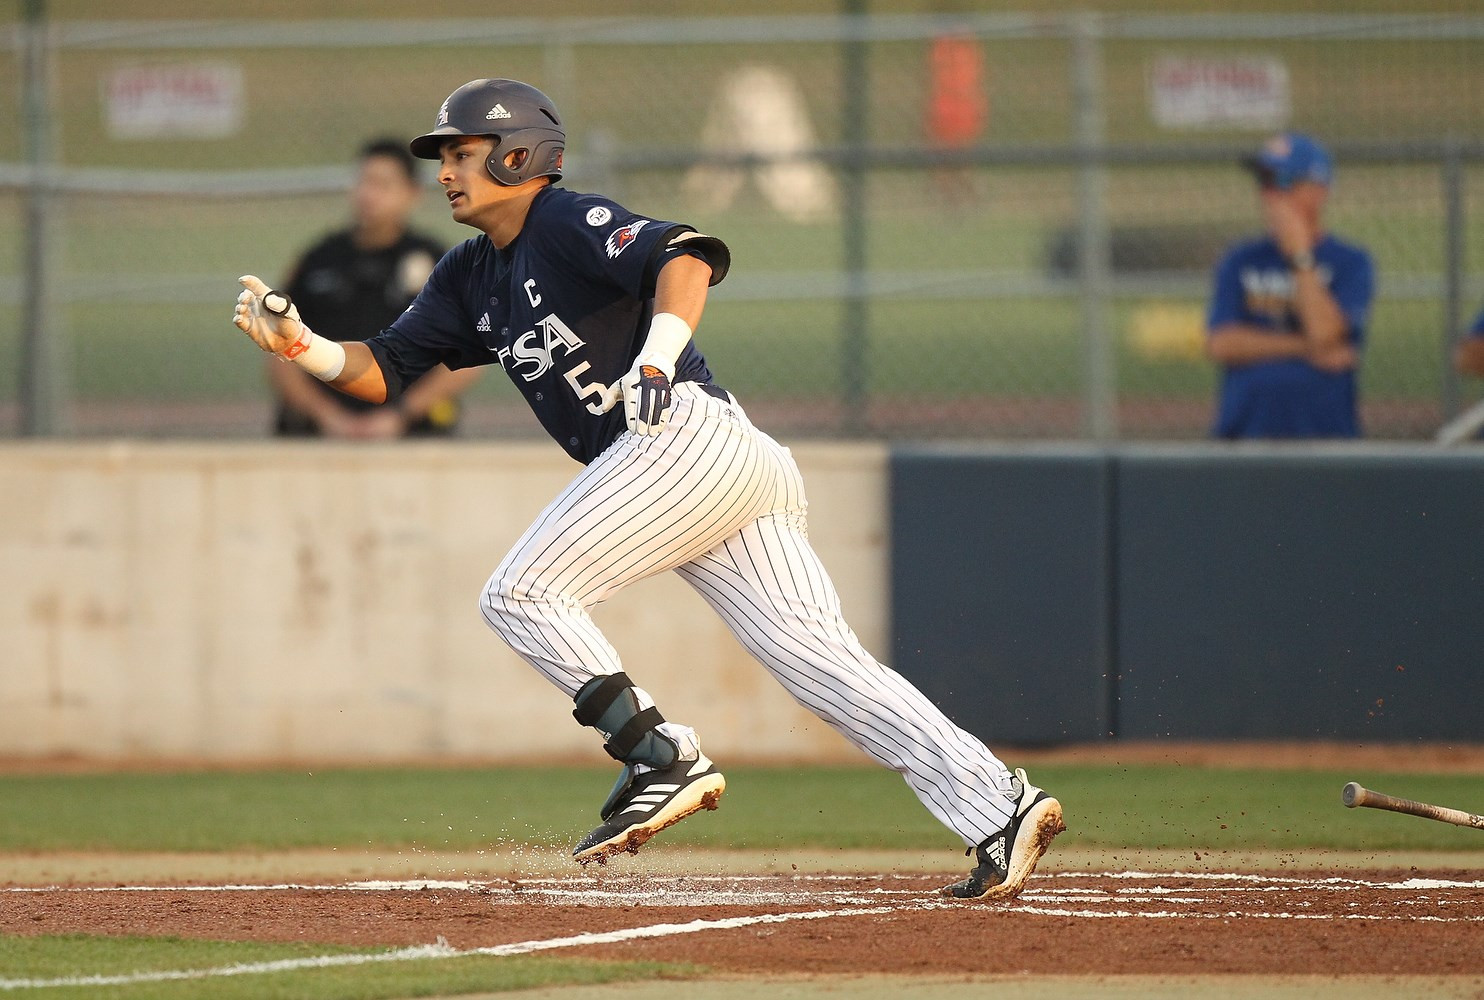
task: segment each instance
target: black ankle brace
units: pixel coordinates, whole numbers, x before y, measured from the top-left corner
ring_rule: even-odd
[[[679,757],[676,743],[657,729],[665,720],[656,707],[640,709],[635,686],[625,673],[620,673],[595,678],[584,684],[575,697],[574,717],[580,724],[597,729],[605,738],[604,749],[615,759],[626,764],[642,764],[661,769],[671,766]]]

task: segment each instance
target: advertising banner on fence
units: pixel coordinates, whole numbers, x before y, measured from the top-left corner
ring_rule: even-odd
[[[1158,126],[1173,129],[1206,129],[1228,127],[1260,129],[1275,129],[1287,124],[1291,110],[1289,76],[1285,63],[1274,57],[1161,56],[1154,61],[1149,74],[1151,114]]]
[[[109,136],[115,139],[185,138],[222,138],[238,133],[244,119],[244,95],[242,67],[234,63],[202,63],[129,65],[112,70],[102,81],[104,117]]]

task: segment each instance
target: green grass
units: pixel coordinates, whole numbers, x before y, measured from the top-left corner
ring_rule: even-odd
[[[407,847],[448,850],[524,845],[565,846],[592,825],[613,774],[609,770],[561,769],[343,771],[0,777],[0,851],[120,850],[125,851],[210,851],[329,847]],[[1068,818],[1067,845],[1100,848],[1477,850],[1478,832],[1368,810],[1355,813],[1339,805],[1339,789],[1352,778],[1397,794],[1466,808],[1477,801],[1476,777],[1205,769],[1173,766],[1056,766],[1036,767],[1034,777],[1062,799]],[[668,842],[715,848],[819,848],[951,849],[957,841],[924,811],[896,774],[874,768],[731,768],[724,808],[666,833]]]
[[[824,142],[840,137],[841,57],[836,46],[804,41],[768,45],[577,45],[559,59],[539,45],[431,45],[383,49],[65,50],[57,58],[57,156],[68,166],[214,171],[343,163],[367,135],[420,132],[435,101],[457,81],[496,71],[541,82],[570,56],[570,73],[548,84],[567,110],[573,186],[601,188],[638,211],[690,221],[733,245],[736,276],[716,292],[698,337],[722,382],[747,400],[838,398],[843,365],[840,302],[789,297],[795,279],[831,282],[841,270],[843,231],[834,219],[802,226],[784,219],[749,189],[727,210],[709,210],[687,197],[678,171],[648,170],[612,177],[594,161],[595,151],[693,148],[715,101],[715,82],[727,69],[762,57],[797,72],[811,118]],[[238,198],[68,195],[56,202],[54,304],[49,320],[74,401],[203,401],[261,399],[266,393],[259,360],[225,319],[240,271],[279,276],[302,248],[345,217],[342,196]],[[1256,143],[1257,131],[1175,132],[1160,129],[1149,114],[1147,76],[1152,60],[1166,53],[1273,55],[1291,69],[1296,124],[1336,141],[1401,142],[1447,135],[1479,139],[1481,117],[1468,113],[1480,43],[1305,37],[1289,41],[1108,39],[1103,48],[1107,135],[1114,143]],[[1055,398],[1076,406],[1087,389],[1082,314],[1078,296],[1030,298],[1030,290],[941,299],[931,287],[873,303],[864,337],[867,391],[892,397],[909,425],[911,400]],[[927,282],[975,271],[1028,287],[1045,273],[1047,246],[1078,219],[1077,174],[1072,168],[1003,168],[978,171],[979,198],[961,205],[942,199],[933,177],[916,168],[873,171],[867,182],[868,267],[876,275],[920,274]],[[1440,276],[1445,245],[1439,170],[1427,166],[1342,164],[1330,212],[1335,229],[1373,248],[1382,282],[1361,377],[1361,399],[1438,403],[1444,366],[1442,302],[1399,298],[1400,279]],[[115,65],[147,59],[233,61],[244,68],[249,120],[241,134],[216,141],[111,139],[101,127],[100,82]],[[993,110],[985,141],[996,147],[1068,143],[1074,133],[1071,58],[1064,37],[986,40]],[[1107,172],[1107,209],[1111,226],[1256,228],[1256,207],[1235,165],[1116,166]],[[926,45],[916,40],[871,44],[871,144],[916,145],[926,93]],[[1117,389],[1124,399],[1208,400],[1215,374],[1204,360],[1146,357],[1126,343],[1131,303],[1124,288],[1106,320],[1117,339]],[[1090,0],[1081,7],[1113,13],[1335,12],[1333,2],[1263,0]],[[100,0],[51,5],[55,19],[220,17],[206,0],[151,0],[122,9]],[[323,1],[258,0],[251,13],[258,18],[347,17],[347,7]],[[1465,260],[1484,260],[1484,228],[1475,223],[1484,167],[1466,169]],[[727,7],[727,14],[836,13],[836,0],[750,0]],[[1345,11],[1472,12],[1461,0],[1360,0]],[[1,162],[21,159],[20,103],[0,95]],[[968,0],[872,0],[876,14],[984,9]],[[649,0],[624,6],[626,15],[714,16],[714,4]],[[451,242],[466,237],[435,198],[426,199],[419,222]],[[0,354],[17,356],[20,318],[16,305],[0,302]],[[18,281],[24,267],[23,243],[0,240],[0,281]],[[1437,423],[1428,414],[1372,432],[1389,437],[1422,437]],[[498,16],[509,11],[461,0],[438,8],[439,16]],[[22,199],[0,191],[0,229],[22,228]],[[611,5],[578,0],[542,17],[610,15]],[[472,398],[514,400],[514,391],[492,370]],[[372,0],[355,8],[362,17],[405,15],[391,0]],[[1177,268],[1201,283],[1211,262],[1185,258]],[[1005,10],[1062,12],[1052,0],[1028,0]],[[0,404],[16,399],[17,379],[0,379]],[[1205,417],[1187,426],[1168,428],[1176,437],[1204,433]],[[1478,309],[1476,264],[1464,311]],[[19,72],[14,55],[0,54],[0,68]],[[275,142],[259,139],[272,120]],[[99,289],[127,288],[119,300]]]
[[[247,207],[219,201],[97,199],[68,217],[58,287],[83,298],[55,306],[49,320],[76,400],[253,400],[267,394],[260,355],[230,325],[225,304],[235,297],[237,273],[253,270],[274,281],[303,246],[344,217],[338,197],[255,199]],[[1075,217],[1067,171],[986,171],[986,202],[960,214],[946,213],[920,190],[896,195],[877,184],[873,196],[869,267],[882,278],[917,276],[923,287],[872,301],[863,342],[867,391],[907,399],[1030,398],[1081,399],[1087,375],[1083,307],[1074,290],[1059,299],[1031,292],[1047,269],[1048,248]],[[729,211],[698,215],[675,194],[675,175],[654,173],[626,200],[657,215],[686,219],[727,239],[734,252],[733,278],[716,290],[697,336],[720,381],[745,400],[838,398],[850,343],[842,336],[843,303],[790,291],[798,281],[820,285],[837,277],[842,257],[839,226],[791,224],[747,201]],[[1435,200],[1387,201],[1389,187],[1431,191],[1437,179],[1426,169],[1368,170],[1353,175],[1336,199],[1338,229],[1374,248],[1382,281],[1361,372],[1363,400],[1440,398],[1446,326],[1439,301],[1395,297],[1387,288],[1401,276],[1437,274],[1442,262]],[[1171,261],[1186,276],[1190,291],[1160,297],[1120,292],[1108,311],[1118,388],[1125,398],[1210,399],[1215,369],[1200,356],[1149,356],[1132,341],[1136,313],[1153,304],[1202,312],[1208,259]],[[1229,169],[1162,169],[1160,208],[1150,209],[1131,169],[1114,172],[1114,223],[1141,227],[1201,222],[1231,232],[1256,226],[1245,192]],[[934,289],[968,269],[997,277],[997,291],[940,296]],[[419,218],[449,243],[470,234],[430,203]],[[491,368],[472,392],[473,399],[516,399],[503,374]],[[19,309],[0,308],[0,348],[17,349]],[[171,301],[150,282],[184,280],[201,301]],[[1484,258],[1484,226],[1469,228],[1470,259]],[[102,282],[128,296],[125,302],[91,300]],[[16,262],[17,244],[0,246],[0,272]],[[0,401],[15,398],[17,381],[0,379]]]
[[[447,958],[409,960],[194,980],[102,986],[95,984],[17,991],[14,996],[40,995],[61,1000],[146,1000],[181,1000],[209,995],[214,1000],[262,1000],[266,998],[303,998],[315,1000],[358,1000],[480,993],[680,977],[695,974],[690,967],[649,962],[618,962],[563,959],[540,956],[464,956]],[[225,942],[167,938],[62,935],[30,937],[0,936],[0,979],[66,979],[81,974],[104,977],[165,970],[193,970],[330,955],[376,954],[380,951],[310,943]]]
[[[89,968],[92,975],[106,976],[171,969],[201,969],[247,962],[255,963],[320,955],[354,953],[365,949],[313,943],[277,943],[206,941],[172,937],[108,936],[71,934],[28,937],[0,936],[0,968],[6,978],[57,978],[77,974],[76,950],[86,947],[90,956]]]
[[[996,303],[887,301],[875,304],[865,346],[867,391],[905,399],[1042,398],[1080,399],[1085,376],[1079,309],[1076,302],[1032,299]],[[209,305],[174,307],[168,336],[160,338],[141,311],[118,313],[104,306],[74,306],[65,311],[71,327],[86,338],[73,346],[73,386],[79,399],[242,400],[262,398],[267,391],[260,353],[229,325],[223,308]],[[719,381],[747,403],[770,399],[835,397],[842,391],[838,302],[728,303],[713,303],[698,339]],[[1427,303],[1379,303],[1361,374],[1362,399],[1437,399],[1442,385],[1442,330],[1435,306]],[[1128,340],[1129,315],[1143,303],[1128,303],[1114,309],[1117,376],[1121,391],[1128,396],[1196,400],[1213,399],[1216,372],[1203,358],[1146,357]],[[471,392],[471,398],[517,400],[503,373],[491,367]],[[0,386],[0,401],[15,390]]]

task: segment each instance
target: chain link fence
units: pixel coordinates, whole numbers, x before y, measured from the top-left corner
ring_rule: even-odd
[[[1261,228],[1253,186],[1235,162],[1280,126],[1313,132],[1336,154],[1329,227],[1373,252],[1380,282],[1360,378],[1364,421],[1370,437],[1425,438],[1479,391],[1451,374],[1447,349],[1484,300],[1484,73],[1484,16],[1460,12],[1333,15],[875,14],[523,20],[81,21],[0,24],[0,147],[0,291],[0,347],[16,366],[0,387],[0,434],[262,435],[270,423],[262,363],[228,321],[239,272],[281,277],[302,248],[345,221],[349,160],[367,137],[424,132],[444,95],[471,77],[523,78],[547,90],[568,118],[567,186],[603,192],[646,214],[687,221],[733,246],[733,275],[714,291],[698,339],[718,375],[764,427],[786,436],[1142,439],[1203,437],[1210,422],[1216,371],[1202,356],[1203,313],[1212,267],[1228,241]],[[500,373],[491,369],[470,396],[469,436],[536,436],[540,432]],[[466,237],[436,198],[424,198],[417,224],[451,244]]]

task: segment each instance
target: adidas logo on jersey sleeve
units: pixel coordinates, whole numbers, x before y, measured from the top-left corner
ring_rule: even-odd
[[[476,325],[477,332],[486,333],[490,332],[492,328],[489,314],[485,312]]]
[[[497,103],[489,111],[486,116],[487,120],[491,120],[508,119],[512,118],[512,114],[505,109],[502,104]]]

